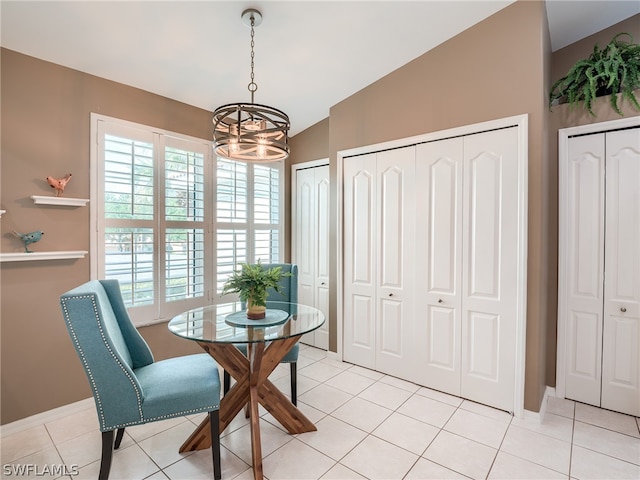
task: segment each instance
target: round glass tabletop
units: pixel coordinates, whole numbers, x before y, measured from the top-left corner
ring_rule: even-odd
[[[169,322],[168,327],[171,332],[178,336],[192,340],[215,343],[250,343],[276,340],[308,333],[320,327],[325,322],[325,317],[321,311],[313,307],[301,304],[281,302],[268,302],[267,318],[271,318],[270,311],[278,314],[272,317],[279,320],[275,322],[263,321],[238,321],[242,311],[240,302],[235,302],[195,308],[182,313],[176,316]]]

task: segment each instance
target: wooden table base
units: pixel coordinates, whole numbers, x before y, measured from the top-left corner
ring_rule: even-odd
[[[220,407],[220,433],[226,428],[245,405],[249,405],[253,467],[255,480],[263,480],[263,474],[259,419],[259,403],[291,434],[303,433],[317,430],[315,425],[271,382],[267,378],[287,353],[301,337],[295,336],[288,338],[269,342],[266,346],[264,342],[248,343],[248,357],[244,356],[233,344],[197,342],[199,345],[215,359],[217,363],[235,379],[236,383],[222,399]],[[180,452],[199,450],[212,447],[208,416],[196,429],[180,448]]]

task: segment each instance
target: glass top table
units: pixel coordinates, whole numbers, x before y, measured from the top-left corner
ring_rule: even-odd
[[[250,343],[265,342],[299,336],[319,328],[324,323],[325,318],[322,312],[312,307],[303,304],[280,302],[268,302],[267,320],[247,320],[243,322],[244,313],[239,302],[210,305],[189,310],[174,317],[168,324],[169,330],[176,335],[191,340],[215,343]],[[270,313],[276,314],[270,319]]]
[[[177,336],[196,342],[201,348],[215,359],[218,364],[237,381],[220,401],[219,422],[219,432],[223,431],[246,405],[250,423],[253,470],[255,480],[263,480],[263,472],[260,430],[259,405],[263,406],[290,434],[298,434],[317,430],[315,425],[267,378],[284,357],[303,335],[320,327],[326,319],[320,310],[299,303],[268,302],[266,320],[247,320],[239,302],[193,308],[176,316],[168,323],[168,329]],[[199,450],[211,447],[211,429],[208,416],[180,447],[180,452]],[[246,355],[237,348],[238,344],[246,344]]]

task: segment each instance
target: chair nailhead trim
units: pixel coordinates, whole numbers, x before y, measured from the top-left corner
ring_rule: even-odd
[[[120,360],[113,351],[106,338],[100,321],[100,317],[95,299],[95,295],[89,294],[72,297],[68,297],[63,300],[63,309],[66,323],[68,325],[86,371],[89,377],[92,389],[96,398],[99,407],[98,412],[100,417],[101,429],[103,431],[112,430],[106,426],[102,404],[94,378],[90,368],[86,360],[84,352],[79,343],[69,317],[66,302],[72,298],[77,300],[86,299],[90,299],[93,307],[97,325],[103,342],[109,353],[123,372],[127,377],[131,383],[136,395],[141,423],[144,419],[141,405],[142,401],[141,395],[136,383],[132,378],[127,370],[122,364]]]
[[[84,367],[90,380],[91,387],[98,405],[98,412],[100,417],[101,431],[108,431],[116,429],[170,418],[211,411],[219,409],[219,403],[215,405],[210,405],[201,409],[192,409],[145,419],[142,409],[142,398],[135,382],[129,374],[111,348],[107,341],[99,319],[99,315],[94,295],[87,294],[62,299],[62,304],[65,321],[71,333],[71,335],[79,353]],[[92,302],[93,307],[101,337],[110,354],[125,374],[130,381],[135,392],[138,402],[138,409],[140,416],[140,420],[109,426],[106,425],[101,399],[90,368],[86,360],[84,352],[78,340],[76,333],[70,320],[67,308],[67,301],[71,299],[82,299],[89,298]]]

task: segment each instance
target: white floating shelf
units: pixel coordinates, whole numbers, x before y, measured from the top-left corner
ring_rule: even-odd
[[[51,205],[66,206],[73,206],[77,207],[82,206],[86,206],[90,199],[85,199],[65,197],[44,196],[32,195],[31,197],[35,204]]]
[[[30,261],[41,260],[51,260],[74,259],[83,258],[89,251],[60,251],[56,252],[52,251],[48,252],[37,252],[35,251],[31,253],[24,252],[16,253],[0,253],[0,262]]]

